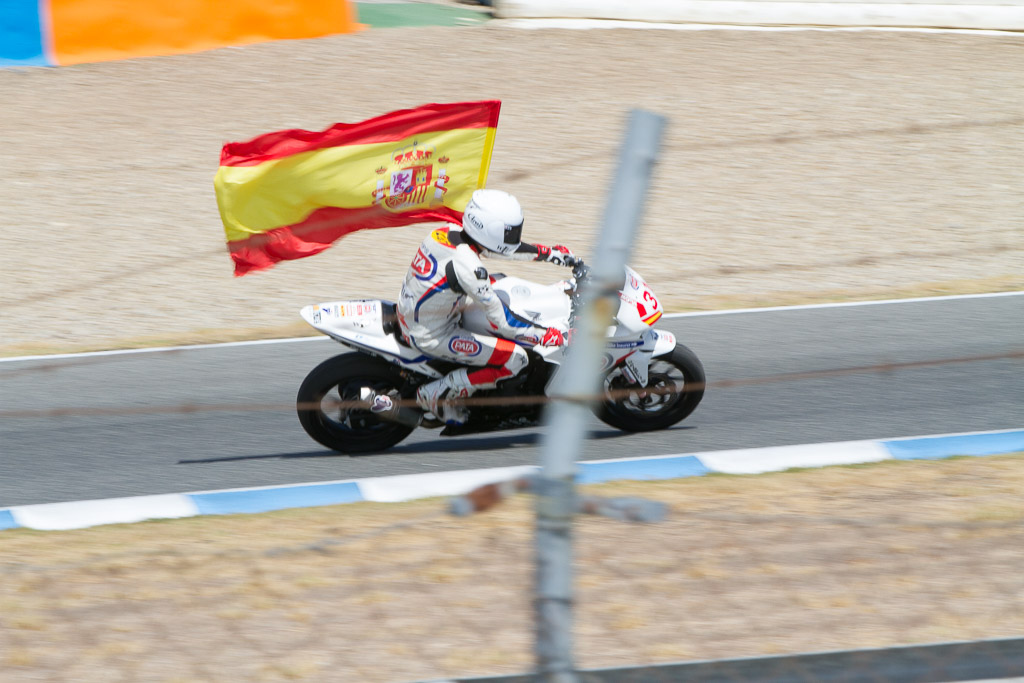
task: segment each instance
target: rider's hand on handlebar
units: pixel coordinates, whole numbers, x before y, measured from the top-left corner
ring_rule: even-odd
[[[575,258],[572,267],[573,276],[577,283],[578,286],[589,280],[591,270],[590,267],[585,264],[582,258]]]
[[[547,257],[548,261],[556,265],[563,265],[569,267],[573,267],[578,260],[573,253],[568,247],[561,245],[555,245],[551,247]]]
[[[556,328],[552,327],[547,329],[541,341],[541,345],[545,347],[556,347],[565,345],[566,341],[566,335]]]

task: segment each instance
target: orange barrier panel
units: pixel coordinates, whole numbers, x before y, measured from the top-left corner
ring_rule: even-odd
[[[57,63],[62,65],[137,57],[176,54],[281,39],[298,39],[359,31],[350,0],[189,0],[49,0],[52,22],[53,46]]]

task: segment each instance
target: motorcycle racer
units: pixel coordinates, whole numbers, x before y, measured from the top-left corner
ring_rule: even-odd
[[[417,401],[421,408],[449,424],[464,424],[469,414],[460,402],[478,390],[494,388],[501,381],[516,375],[527,366],[528,357],[521,345],[562,346],[567,340],[560,329],[542,327],[514,314],[497,296],[491,286],[492,280],[480,257],[541,261],[572,267],[577,262],[571,250],[561,245],[550,247],[521,241],[523,214],[518,200],[510,194],[499,190],[482,189],[475,191],[464,213],[461,227],[454,224],[433,231],[421,244],[405,277],[397,307],[397,315],[403,339],[426,355],[479,368],[475,369],[460,368],[440,379],[423,385],[417,390]],[[494,336],[475,334],[461,327],[461,316],[470,299],[482,305]]]

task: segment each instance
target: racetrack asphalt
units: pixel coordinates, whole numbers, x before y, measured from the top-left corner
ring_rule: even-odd
[[[348,458],[319,447],[300,428],[291,407],[300,380],[318,362],[345,349],[327,339],[135,354],[0,362],[0,411],[99,410],[102,414],[1,417],[0,506],[281,484],[538,463],[540,428],[449,439],[440,439],[435,431],[420,430],[387,454]],[[691,316],[667,319],[658,325],[673,332],[703,359],[711,386],[699,410],[674,429],[647,434],[623,434],[596,421],[585,459],[597,459],[1012,428],[1024,425],[1024,359],[999,357],[1024,350],[1024,295],[1005,296]],[[225,405],[231,409],[144,413],[125,409]],[[773,375],[811,374],[772,381]],[[843,372],[872,365],[881,369]]]

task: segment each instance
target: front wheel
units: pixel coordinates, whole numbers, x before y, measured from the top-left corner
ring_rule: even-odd
[[[702,399],[705,388],[705,375],[703,365],[694,353],[683,344],[677,344],[674,350],[669,354],[652,359],[649,370],[649,379],[646,391],[630,384],[620,370],[614,370],[604,378],[605,400],[594,410],[598,417],[607,424],[625,431],[636,432],[664,429],[684,419],[694,411]]]
[[[377,394],[386,394],[397,400],[401,399],[401,389],[404,383],[397,367],[380,359],[359,353],[349,353],[326,360],[311,371],[300,387],[297,397],[297,412],[300,423],[309,436],[324,446],[346,454],[358,454],[384,450],[400,442],[412,432],[413,428],[394,422],[383,420],[359,404],[363,389],[371,389]]]

